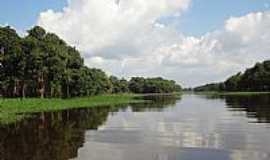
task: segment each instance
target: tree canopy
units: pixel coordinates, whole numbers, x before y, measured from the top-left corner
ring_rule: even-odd
[[[160,77],[154,78],[146,78],[146,79],[142,77],[134,77],[130,80],[129,85],[129,90],[135,93],[165,93],[180,92],[182,89],[180,85],[176,84],[176,82],[171,80],[166,80]]]
[[[63,97],[88,96],[101,94],[134,92],[135,93],[166,93],[180,91],[181,87],[174,82],[160,78],[151,78],[147,79],[135,77],[129,81],[112,76],[111,77],[107,76],[105,72],[99,69],[89,68],[84,65],[83,59],[78,51],[73,47],[69,45],[55,34],[46,32],[46,30],[39,26],[34,27],[28,31],[28,35],[24,37],[20,37],[15,30],[7,26],[8,27],[0,27],[0,95],[7,97]]]
[[[197,87],[193,90],[198,91],[231,91],[229,92],[238,91],[259,91],[257,92],[266,91],[270,91],[270,60],[268,60],[261,63],[258,63],[254,66],[250,68],[246,69],[247,70],[243,73],[240,72],[230,77],[224,82],[216,84],[212,84],[203,86]]]
[[[224,83],[210,83],[212,84],[208,84],[196,87],[195,89],[194,87],[194,91],[199,92],[214,91],[220,91],[224,90]]]

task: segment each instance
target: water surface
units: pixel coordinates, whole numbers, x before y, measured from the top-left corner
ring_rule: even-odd
[[[270,99],[269,95],[256,96],[231,96],[219,97],[196,95],[184,95],[180,98],[167,96],[161,97],[146,97],[152,99],[152,103],[125,105],[116,107],[110,106],[91,109],[70,110],[60,112],[42,113],[35,115],[32,119],[27,119],[17,124],[5,125],[0,126],[0,160],[66,160],[70,159],[81,160],[182,160],[207,160],[211,159],[226,160],[270,160]]]

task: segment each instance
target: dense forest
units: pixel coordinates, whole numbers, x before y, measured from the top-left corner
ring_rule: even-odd
[[[36,26],[29,30],[27,36],[21,38],[12,27],[6,26],[8,27],[0,27],[0,95],[6,97],[62,97],[66,98],[80,96],[87,96],[103,94],[118,93],[125,93],[129,92],[138,93],[168,93],[181,91],[181,86],[174,81],[167,80],[160,78],[149,78],[135,77],[128,81],[124,79],[119,79],[114,76],[108,77],[103,70],[92,68],[88,68],[84,63],[83,59],[80,54],[75,48],[68,45],[65,41],[61,39],[55,34],[46,32],[42,27]]]
[[[208,84],[201,86],[197,86],[199,87],[194,88],[194,91],[199,92],[214,91],[223,91],[225,87],[224,88],[224,83],[210,83],[212,84]]]
[[[129,82],[129,88],[131,92],[138,93],[165,93],[180,92],[181,90],[181,86],[176,84],[175,81],[170,80],[166,80],[159,77],[157,78],[147,78],[147,79],[140,77],[133,77]]]
[[[225,82],[220,83],[206,84],[208,85],[200,86],[193,89],[196,91],[228,91],[232,92],[237,91],[258,91],[256,92],[270,91],[270,60],[261,63],[257,63],[256,65],[251,68],[249,68],[243,73],[240,72],[228,78]]]

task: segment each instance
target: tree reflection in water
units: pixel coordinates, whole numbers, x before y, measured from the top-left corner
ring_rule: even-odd
[[[269,95],[265,94],[261,95],[256,95],[244,96],[238,95],[240,96],[232,95],[220,96],[216,95],[212,95],[202,96],[208,99],[216,99],[225,100],[226,106],[233,112],[242,111],[246,112],[246,114],[248,118],[252,118],[256,120],[255,122],[258,123],[270,123],[270,93]]]
[[[119,109],[126,109],[130,106],[135,111],[142,111],[152,109],[156,109],[161,110],[162,108],[171,106],[176,103],[177,98],[168,96],[162,98],[161,96],[153,98],[148,95],[145,99],[154,101],[147,103],[126,105],[94,108],[90,109],[80,109],[56,112],[44,113],[40,113],[33,116],[33,118],[27,119],[24,120],[15,124],[5,125],[0,125],[0,160],[65,160],[78,157],[78,149],[83,146],[85,139],[85,132],[88,130],[97,130],[99,126],[105,123],[109,115],[119,111]]]
[[[35,118],[29,119],[24,120],[16,124],[0,126],[0,154],[1,160],[17,160],[18,158],[21,160],[47,160],[51,159],[56,160],[64,160],[76,157],[78,148],[82,146],[84,142],[84,136],[85,130],[92,129],[96,129],[105,122],[112,107],[101,107],[103,108],[89,109],[85,110],[85,109],[65,111],[60,112],[44,113],[36,114]]]
[[[176,102],[180,100],[181,100],[181,96],[175,95],[162,95],[156,96],[158,95],[153,96],[149,95],[142,98],[147,102],[143,103],[138,103],[132,104],[130,105],[133,112],[139,112],[152,111],[156,111],[160,112],[164,110],[166,108],[171,107],[175,107]]]
[[[270,105],[269,107],[270,101],[270,95],[262,95],[258,96],[226,96],[225,98],[227,106],[231,109],[235,111],[244,111],[247,113],[247,117],[250,118],[254,118],[256,119],[256,123],[270,123]]]

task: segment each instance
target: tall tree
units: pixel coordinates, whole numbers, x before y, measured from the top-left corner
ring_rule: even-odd
[[[85,67],[83,59],[78,51],[74,47],[70,46],[63,40],[55,34],[46,32],[46,30],[39,26],[36,26],[28,31],[28,35],[22,38],[18,36],[15,30],[9,27],[0,27],[0,94],[7,97],[38,97],[42,98],[59,97],[65,97],[86,96],[113,93],[125,93],[130,91],[136,93],[167,93],[181,90],[181,86],[176,84],[176,82],[159,78],[150,78],[134,77],[129,81],[112,76],[109,78],[103,70]]]

